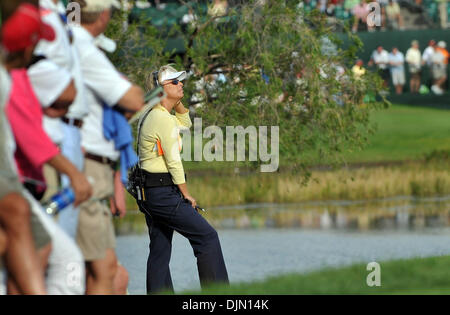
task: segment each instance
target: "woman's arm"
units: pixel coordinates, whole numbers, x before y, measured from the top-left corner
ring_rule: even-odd
[[[176,112],[176,114],[177,124],[182,127],[187,128],[191,128],[192,126],[192,122],[190,118],[189,111],[189,110],[185,108],[181,101],[180,102],[176,104],[174,108]]]
[[[174,108],[175,110],[178,114],[183,114],[181,115],[188,113],[189,111],[189,110],[185,108],[181,101],[177,103]]]
[[[185,108],[181,101],[180,102],[176,104],[174,108],[177,114],[180,114],[176,116],[183,127],[184,126],[190,128],[192,125],[192,123],[189,116],[185,114],[189,113],[189,110]],[[188,190],[187,185],[186,183],[178,185],[177,185],[182,193],[184,198],[190,202],[194,208],[197,206],[196,200],[191,196]],[[180,117],[179,115],[188,116],[186,117]]]

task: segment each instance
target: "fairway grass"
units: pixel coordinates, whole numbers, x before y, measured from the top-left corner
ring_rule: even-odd
[[[363,150],[346,154],[346,158],[347,162],[375,162],[384,161],[415,160],[420,159],[434,151],[450,151],[450,110],[419,107],[414,107],[403,105],[394,105],[388,109],[375,112],[372,117],[372,121],[376,123],[377,127],[376,133],[370,137],[368,146]]]
[[[379,262],[381,286],[368,287],[366,280],[373,269],[367,270],[367,264],[358,264],[347,267],[332,269],[326,269],[305,274],[290,274],[269,278],[260,282],[233,284],[229,286],[218,285],[209,287],[201,292],[195,291],[186,291],[181,294],[226,295],[292,295],[315,294],[450,294],[450,257],[447,256],[424,258]]]

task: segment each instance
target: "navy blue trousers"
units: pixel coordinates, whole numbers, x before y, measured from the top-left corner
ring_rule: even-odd
[[[169,266],[172,249],[172,237],[175,230],[189,240],[196,258],[200,282],[202,287],[211,282],[218,282],[229,283],[228,276],[217,232],[192,206],[189,202],[185,200],[177,186],[167,186],[163,187],[147,188],[145,192],[146,200],[141,209],[145,213],[147,225],[149,229],[150,245],[150,252],[147,263],[147,293],[154,293],[163,290],[174,290]]]

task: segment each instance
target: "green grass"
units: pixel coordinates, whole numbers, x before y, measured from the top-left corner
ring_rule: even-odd
[[[290,295],[313,294],[450,294],[450,256],[449,256],[380,262],[381,287],[369,287],[366,282],[366,278],[372,270],[366,271],[367,264],[360,264],[337,269],[330,269],[304,274],[292,274],[269,278],[261,282],[234,284],[230,286],[216,285],[206,289],[201,292],[191,291],[184,292],[181,294],[228,295]]]
[[[420,159],[435,150],[442,151],[450,151],[450,110],[419,107],[414,107],[402,105],[393,105],[391,108],[374,113],[372,119],[376,123],[378,128],[376,133],[369,138],[370,144],[362,151],[354,152],[346,155],[347,162],[370,162]]]

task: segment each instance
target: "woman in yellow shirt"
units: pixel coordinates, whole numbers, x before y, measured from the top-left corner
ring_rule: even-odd
[[[179,72],[169,65],[161,68],[154,78],[154,85],[163,87],[167,96],[157,105],[150,112],[143,123],[140,135],[140,161],[145,177],[145,200],[141,209],[145,213],[150,239],[150,252],[147,264],[147,293],[153,293],[163,290],[173,290],[173,286],[169,266],[171,254],[173,232],[177,231],[189,240],[196,256],[200,281],[202,285],[212,282],[223,282],[228,283],[228,276],[217,232],[196,210],[197,205],[195,199],[189,194],[181,157],[182,142],[178,131],[183,128],[188,128],[192,126],[188,111],[181,102],[184,94],[182,81],[186,78],[186,71]],[[175,115],[170,114],[174,109]]]

